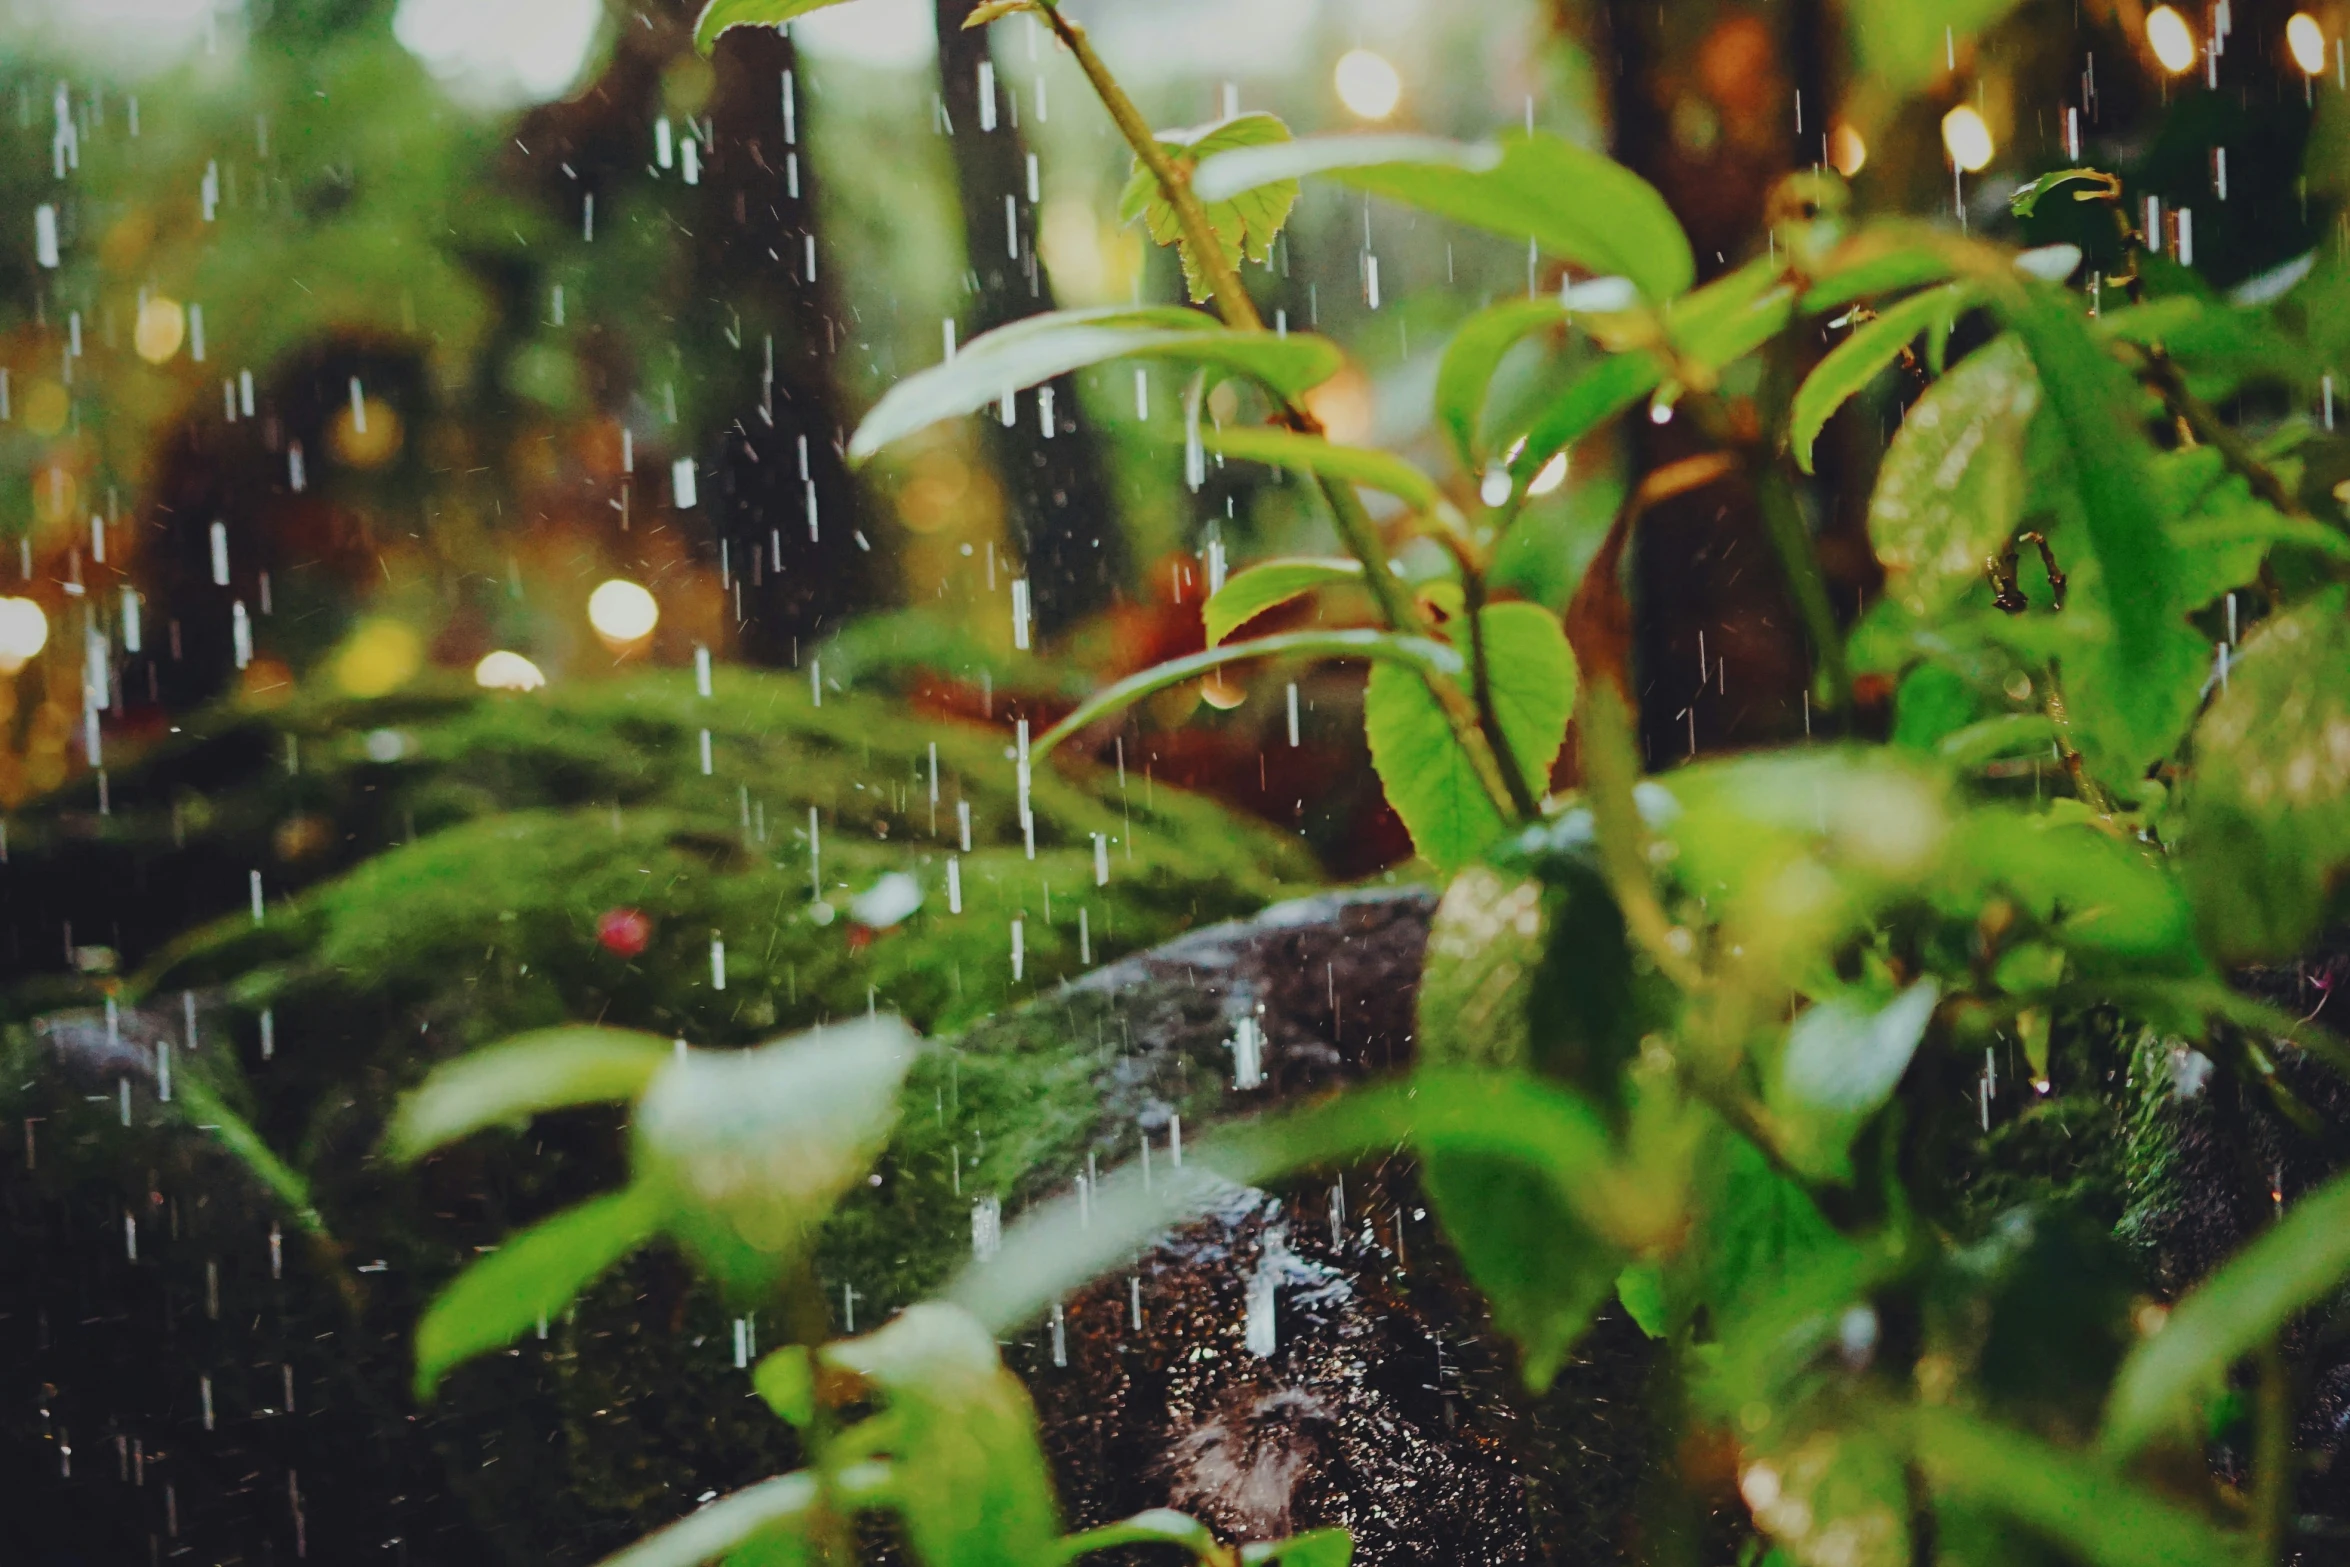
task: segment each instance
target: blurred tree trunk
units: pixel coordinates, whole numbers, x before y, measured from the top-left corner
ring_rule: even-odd
[[[1005,492],[1007,530],[1027,564],[1037,625],[1047,635],[1110,603],[1125,579],[1128,561],[1101,448],[1080,420],[1075,382],[1066,377],[1053,382],[1055,431],[1043,434],[1035,394],[1023,394],[1016,423],[984,422],[986,445]],[[936,0],[940,94],[947,114],[971,276],[976,289],[971,316],[958,324],[961,339],[1057,307],[1036,248],[1037,217],[1018,95],[995,78],[992,106],[981,103],[981,65],[990,61],[989,29],[963,29],[976,0]]]

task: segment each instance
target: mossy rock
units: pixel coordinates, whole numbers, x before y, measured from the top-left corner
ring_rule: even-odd
[[[201,716],[108,780],[106,814],[90,789],[12,817],[6,884],[20,950],[66,953],[65,922],[91,971],[31,974],[0,998],[9,1051],[15,1225],[0,1272],[0,1333],[23,1337],[6,1431],[11,1470],[45,1474],[58,1549],[146,1556],[149,1537],[291,1559],[296,1496],[311,1558],[377,1552],[397,1538],[415,1563],[589,1561],[709,1491],[747,1482],[791,1461],[790,1441],[734,1368],[734,1321],[674,1255],[656,1250],[614,1273],[548,1330],[550,1353],[496,1357],[461,1372],[429,1410],[407,1404],[407,1340],[425,1303],[479,1248],[618,1179],[620,1117],[586,1110],[474,1139],[414,1172],[385,1169],[373,1154],[392,1102],[438,1061],[534,1025],[594,1019],[727,1047],[878,1006],[942,1033],[1045,995],[1118,955],[1262,906],[1314,876],[1297,840],[1140,777],[1039,771],[1029,855],[1005,736],[776,676],[721,670],[707,699],[681,674],[655,673],[508,698],[448,687],[361,704],[317,695]],[[1016,1185],[1023,1167],[1065,1167],[1096,1135],[1104,1007],[1080,1030],[1058,1003],[990,1045],[931,1057],[909,1085],[898,1190]],[[905,1223],[879,1187],[839,1227],[827,1261],[879,1311],[943,1275],[968,1246],[968,1205]],[[308,1240],[284,1203],[186,1117],[192,1081],[250,1124],[323,1216],[329,1239]],[[180,1456],[171,1502],[123,1507],[87,1479],[115,1437]],[[159,1105],[148,1050],[111,1048],[99,1005],[113,998],[121,1036],[171,1042],[179,1094]],[[911,877],[922,903],[901,920],[860,923],[858,898],[890,876]],[[599,941],[599,921],[625,908],[650,920],[649,942],[631,956]],[[81,1481],[55,1469],[61,1429],[85,1446]],[[958,864],[962,912],[947,909],[948,858]]]

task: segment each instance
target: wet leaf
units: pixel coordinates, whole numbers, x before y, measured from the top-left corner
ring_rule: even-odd
[[[1764,344],[1792,320],[1795,298],[1782,263],[1766,255],[1671,303],[1666,316],[1668,332],[1686,368],[1695,365],[1700,375],[1716,373]]]
[[[1448,1236],[1470,1276],[1491,1307],[1495,1325],[1520,1347],[1522,1373],[1530,1389],[1546,1390],[1595,1313],[1611,1293],[1627,1259],[1622,1251],[1601,1241],[1554,1192],[1542,1175],[1511,1160],[1472,1152],[1432,1150],[1424,1155],[1422,1176]]]
[[[493,1125],[518,1125],[537,1113],[580,1105],[633,1100],[674,1052],[670,1042],[646,1033],[595,1027],[561,1027],[537,1032],[463,1056],[436,1069],[423,1084],[402,1099],[385,1137],[386,1153],[399,1162],[411,1162],[441,1146]]]
[[[1512,478],[1521,486],[1527,484],[1558,454],[1611,419],[1628,410],[1657,388],[1664,375],[1658,359],[1643,350],[1609,356],[1588,368],[1537,416],[1511,466]]]
[[[416,1387],[419,1398],[428,1398],[448,1370],[478,1355],[506,1345],[567,1306],[585,1286],[656,1233],[665,1216],[661,1195],[640,1184],[587,1201],[517,1233],[496,1251],[474,1263],[436,1298],[418,1325]]]
[[[2059,1543],[2094,1567],[2239,1567],[2245,1558],[2242,1544],[2193,1513],[2145,1491],[2109,1469],[2066,1452],[2020,1430],[1985,1422],[1951,1407],[1920,1406],[1907,1416],[1917,1457],[1936,1493],[2006,1516]]]
[[[1210,1529],[1192,1517],[1168,1508],[1148,1509],[1129,1518],[1063,1539],[1056,1559],[1066,1562],[1094,1552],[1131,1544],[1169,1544],[1188,1550],[1197,1562],[1219,1567],[1230,1558]]]
[[[721,33],[738,26],[779,26],[801,16],[846,0],[708,0],[695,24],[694,45],[704,55],[710,55]]]
[[[1887,574],[1887,593],[1920,619],[1942,615],[1984,579],[1985,560],[1999,550],[2021,522],[2026,502],[2025,435],[2041,403],[2041,388],[2020,342],[2003,338],[1975,352],[1916,401],[1889,447],[1869,507],[1870,536]]]
[[[1799,387],[1792,406],[1789,437],[1799,466],[1805,473],[1813,472],[1812,453],[1817,437],[1833,414],[1892,364],[1911,341],[1937,323],[1954,319],[1966,306],[1970,292],[1962,285],[1949,285],[1917,293],[1891,306],[1856,330],[1820,361]]]
[[[1344,557],[1275,559],[1255,565],[1228,579],[1203,607],[1208,646],[1214,648],[1234,631],[1261,613],[1319,588],[1360,581],[1364,571],[1359,561]]]
[[[1263,1567],[1267,1564],[1276,1564],[1280,1567],[1351,1567],[1353,1548],[1351,1536],[1345,1529],[1332,1528],[1313,1531],[1281,1541],[1251,1544],[1242,1547],[1240,1558],[1245,1567]]]
[[[1385,137],[1309,138],[1277,151],[1240,153],[1201,167],[1201,187],[1218,193],[1247,188],[1257,182],[1325,172],[1353,186],[1462,223],[1538,243],[1544,250],[1599,275],[1629,277],[1654,304],[1687,292],[1695,276],[1695,260],[1677,220],[1656,190],[1637,175],[1602,155],[1545,132],[1501,137],[1498,149]]]
[[[861,463],[893,442],[941,420],[972,413],[1012,393],[1103,361],[1125,357],[1152,358],[1221,369],[1252,378],[1280,397],[1296,397],[1335,373],[1343,361],[1336,344],[1315,335],[1228,331],[1205,314],[1177,307],[1111,307],[1057,312],[1031,317],[976,337],[951,359],[899,381],[866,416],[848,447],[850,461]]]
[[[1398,668],[1383,663],[1373,671],[1365,697],[1365,726],[1373,760],[1388,798],[1412,834],[1416,850],[1440,867],[1464,864],[1498,836],[1505,825],[1459,745],[1443,711],[1422,682]],[[1490,606],[1481,614],[1494,707],[1514,758],[1537,796],[1547,791],[1549,770],[1563,744],[1576,690],[1573,657],[1558,619],[1539,605],[1513,603]]]
[[[1475,313],[1455,332],[1440,362],[1434,396],[1434,410],[1463,467],[1473,472],[1482,467],[1483,448],[1477,437],[1492,378],[1509,351],[1529,334],[1565,324],[1570,319],[1566,308],[1548,299],[1505,300]]]
[[[1293,177],[1267,180],[1226,194],[1210,195],[1193,186],[1229,266],[1238,266],[1243,258],[1261,263],[1269,260],[1273,243],[1300,194],[1298,181]],[[1257,110],[1188,130],[1156,132],[1158,143],[1181,174],[1187,176],[1218,153],[1292,143],[1288,126],[1275,115]],[[1152,171],[1137,158],[1120,200],[1119,217],[1128,222],[1140,218],[1157,244],[1177,246],[1192,300],[1205,301],[1214,295],[1205,270],[1191,249],[1173,205],[1167,201]]]
[[[1451,880],[1431,922],[1417,1001],[1419,1060],[1433,1066],[1484,1066],[1523,1071],[1531,1065],[1528,1002],[1545,950],[1544,886],[1536,877],[1474,864]]]
[[[668,1228],[729,1294],[750,1298],[767,1291],[802,1259],[834,1201],[864,1174],[897,1118],[897,1088],[917,1049],[914,1033],[893,1016],[826,1027],[748,1051],[693,1051],[664,1067],[640,1100],[631,1133],[637,1179],[659,1192],[669,1208]]]
[[[2247,638],[2233,665],[2228,689],[2218,695],[2194,731],[2195,767],[2185,794],[2180,853],[2204,943],[2224,963],[2283,958],[2300,950],[2315,932],[2350,857],[2350,629],[2342,590],[2336,589],[2269,621]]]
[[[1863,1122],[1889,1101],[1923,1037],[1940,994],[1936,980],[1922,979],[1880,1007],[1848,994],[1817,1000],[1794,1020],[1767,1092],[1767,1103],[1787,1135],[1785,1152],[1810,1175],[1840,1181],[1851,1180],[1850,1141]]]
[[[696,1567],[743,1550],[764,1567],[777,1558],[764,1553],[769,1541],[782,1534],[796,1531],[815,1508],[819,1495],[815,1477],[804,1471],[771,1478],[725,1496],[607,1559],[599,1567]],[[882,1465],[867,1463],[849,1466],[835,1477],[834,1492],[841,1503],[850,1510],[874,1503],[889,1490],[890,1472]]]
[[[909,1308],[876,1334],[826,1345],[819,1353],[826,1363],[862,1377],[880,1389],[900,1428],[894,1446],[898,1466],[917,1481],[900,1489],[897,1503],[914,1553],[927,1567],[1032,1567],[1053,1557],[1059,1532],[1052,1480],[1040,1450],[1034,1413],[1021,1382],[1001,1365],[994,1340],[981,1324],[957,1306],[930,1301]]]
[[[1417,513],[1432,513],[1444,504],[1433,480],[1406,460],[1384,451],[1338,444],[1322,438],[1281,429],[1255,428],[1211,432],[1203,438],[1208,448],[1227,457],[1290,468],[1375,489],[1400,498]]]

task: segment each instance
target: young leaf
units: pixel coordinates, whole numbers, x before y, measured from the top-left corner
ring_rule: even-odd
[[[301,1229],[324,1238],[329,1233],[314,1203],[309,1182],[274,1151],[243,1116],[237,1113],[200,1077],[188,1076],[180,1079],[180,1106],[189,1119],[212,1135],[284,1204]]]
[[[994,1340],[982,1325],[959,1307],[935,1301],[912,1306],[876,1333],[824,1346],[821,1359],[879,1386],[900,1428],[894,1447],[899,1469],[918,1479],[901,1490],[897,1501],[914,1554],[927,1567],[1032,1567],[1053,1557],[1059,1536],[1053,1484],[1039,1445],[1035,1417],[1023,1385],[999,1361]]]
[[[1202,606],[1209,648],[1215,648],[1232,632],[1265,611],[1321,587],[1359,581],[1363,574],[1361,563],[1350,558],[1293,558],[1270,560],[1248,568],[1230,579]]]
[[[1351,1567],[1353,1545],[1351,1535],[1340,1527],[1309,1532],[1280,1541],[1249,1544],[1241,1548],[1241,1560],[1245,1567],[1314,1567]]]
[[[1367,628],[1286,633],[1229,643],[1147,668],[1095,694],[1037,739],[1030,754],[1036,762],[1083,728],[1153,694],[1231,664],[1266,658],[1365,659],[1382,668],[1393,664],[1430,678],[1457,678],[1466,666],[1461,654],[1444,642]]]
[[[2104,1424],[2101,1444],[2116,1457],[2129,1457],[2166,1426],[2178,1425],[2194,1401],[2223,1389],[2229,1367],[2277,1334],[2296,1313],[2333,1295],[2350,1271],[2350,1175],[2333,1180],[2295,1202],[2280,1221],[2268,1228],[2173,1306],[2163,1326],[2134,1349],[2115,1380]]]
[[[660,1195],[641,1183],[582,1203],[510,1237],[500,1249],[475,1262],[435,1299],[419,1324],[416,1336],[418,1398],[429,1398],[444,1374],[467,1359],[508,1344],[542,1319],[559,1313],[585,1286],[656,1233],[665,1215]]]
[[[1673,302],[1667,314],[1668,333],[1684,361],[1716,373],[1770,340],[1793,318],[1795,293],[1786,279],[1784,264],[1766,255]]]
[[[805,1428],[815,1416],[815,1374],[808,1347],[801,1345],[788,1345],[761,1358],[753,1370],[753,1386],[762,1399],[782,1418],[795,1427]]]
[[[641,1098],[632,1128],[633,1158],[639,1181],[658,1192],[669,1210],[667,1226],[728,1293],[750,1297],[767,1289],[801,1260],[833,1202],[863,1175],[896,1120],[898,1085],[914,1057],[918,1041],[896,1017],[883,1016],[815,1030],[751,1050],[696,1050],[664,1067]]]
[[[695,23],[694,45],[701,54],[709,56],[722,32],[738,26],[779,26],[801,16],[845,0],[708,0]]]
[[[1912,614],[1924,618],[1943,613],[1984,578],[1984,563],[2018,527],[2026,504],[2024,437],[2041,403],[2041,387],[2021,343],[2003,338],[1978,350],[1920,397],[1893,438],[1869,504],[1869,532],[1887,575],[1887,593]]]
[[[1434,482],[1411,463],[1384,451],[1338,444],[1319,437],[1273,428],[1238,428],[1208,433],[1203,439],[1208,448],[1227,457],[1285,467],[1373,488],[1400,498],[1417,513],[1432,513],[1445,504]]]
[[[1654,390],[1663,378],[1663,368],[1655,356],[1641,350],[1610,356],[1587,370],[1539,414],[1510,466],[1514,483],[1525,486],[1560,452],[1611,419],[1629,409]]]
[[[385,1137],[386,1152],[398,1162],[411,1162],[439,1147],[493,1125],[521,1123],[534,1114],[565,1107],[634,1099],[673,1053],[670,1042],[635,1031],[583,1026],[541,1030],[470,1054],[440,1066],[400,1102]]]
[[[1272,245],[1300,193],[1296,178],[1270,180],[1212,198],[1194,187],[1228,266],[1237,266],[1243,258],[1262,263],[1270,259]],[[1276,115],[1256,111],[1187,130],[1156,132],[1161,148],[1186,178],[1198,165],[1222,152],[1290,143],[1292,133]],[[1120,202],[1120,218],[1130,222],[1140,217],[1157,244],[1177,246],[1192,300],[1205,302],[1213,293],[1205,268],[1193,254],[1176,213],[1150,169],[1137,158]]]
[[[767,1479],[719,1499],[605,1560],[599,1567],[696,1567],[758,1544],[761,1536],[797,1529],[817,1503],[819,1492],[815,1476],[803,1471]],[[849,1465],[833,1477],[833,1493],[838,1502],[852,1509],[873,1505],[893,1488],[889,1467],[871,1462]]]
[[[1935,1492],[2010,1517],[2061,1545],[2091,1567],[2242,1567],[2244,1545],[2193,1513],[2138,1487],[2106,1467],[2086,1461],[2020,1430],[1990,1424],[1948,1405],[1917,1407],[1908,1417],[1916,1456]]]
[[[1100,309],[1053,312],[1028,318],[975,338],[952,359],[899,381],[869,412],[847,448],[851,462],[861,463],[889,444],[942,419],[971,413],[1011,393],[1097,363],[1121,357],[1157,358],[1222,369],[1250,377],[1280,397],[1296,397],[1334,374],[1343,362],[1338,348],[1327,339],[1311,335],[1229,332],[1201,313],[1174,307],[1109,307]]]
[[[1968,292],[1963,285],[1948,285],[1909,296],[1860,327],[1821,360],[1797,390],[1790,417],[1790,440],[1800,469],[1813,472],[1812,454],[1817,435],[1840,406],[1863,390],[1912,340],[1936,322],[1955,318],[1965,307]]]
[[[1224,193],[1311,173],[1330,173],[1344,183],[1465,224],[1537,243],[1545,250],[1600,275],[1629,277],[1652,303],[1661,304],[1687,291],[1695,277],[1695,263],[1685,235],[1660,194],[1637,175],[1604,156],[1547,133],[1516,133],[1500,139],[1499,151],[1412,139],[1400,145],[1385,137],[1310,138],[1277,150],[1236,154],[1202,164],[1195,188]]]
[[[1120,1521],[1061,1540],[1055,1559],[1068,1562],[1091,1553],[1130,1544],[1169,1544],[1188,1550],[1197,1562],[1219,1567],[1230,1559],[1211,1530],[1194,1518],[1170,1509],[1154,1508]]]
[[[2350,860],[2350,764],[2336,738],[2350,732],[2350,634],[2344,593],[2336,588],[2268,622],[2248,638],[2232,666],[2228,688],[2220,692],[2194,732],[2195,769],[2185,797],[2182,865],[2206,946],[2224,963],[2284,959],[2302,948],[2320,925],[2330,894]]]
[[[1507,300],[1481,310],[1461,326],[1448,345],[1439,366],[1433,408],[1463,467],[1473,472],[1481,468],[1482,448],[1476,436],[1493,376],[1510,349],[1532,332],[1563,325],[1571,318],[1566,308],[1548,299]]]
[[[1881,1008],[1868,1008],[1849,996],[1833,996],[1815,1003],[1794,1020],[1768,1092],[1768,1105],[1788,1134],[1789,1154],[1810,1176],[1841,1181],[1850,1180],[1849,1143],[1862,1122],[1888,1101],[1924,1035],[1938,998],[1938,983],[1929,977],[1914,984]]]
[[[2123,182],[2116,176],[2094,169],[2076,168],[2051,172],[2014,191],[2010,197],[2010,210],[2018,217],[2028,218],[2034,215],[2039,202],[2052,192],[2070,185],[2085,185],[2092,188],[2073,192],[2074,200],[2079,201],[2120,198]]]
[[[1645,1262],[1628,1265],[1615,1280],[1618,1299],[1625,1312],[1648,1338],[1662,1339],[1671,1329],[1671,1314],[1667,1303],[1661,1267],[1654,1263]]]

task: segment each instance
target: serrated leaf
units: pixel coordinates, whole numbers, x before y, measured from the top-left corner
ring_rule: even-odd
[[[831,1205],[865,1173],[897,1117],[897,1090],[919,1043],[904,1022],[884,1016],[823,1028],[747,1051],[694,1050],[665,1066],[640,1099],[631,1130],[637,1179],[659,1193],[669,1210],[668,1228],[729,1294],[754,1299],[802,1261]]]
[[[1442,708],[1422,682],[1389,665],[1375,667],[1365,695],[1365,726],[1374,764],[1389,800],[1403,820],[1420,854],[1448,869],[1465,863],[1499,835],[1505,824],[1458,743]],[[1573,708],[1575,675],[1573,657],[1558,619],[1541,606],[1515,603],[1491,606],[1481,616],[1495,712],[1513,756],[1534,794],[1544,793]]]
[[[1418,138],[1362,137],[1308,138],[1277,150],[1234,153],[1201,167],[1203,187],[1222,194],[1306,174],[1330,174],[1342,182],[1459,222],[1539,244],[1545,250],[1600,275],[1629,277],[1652,303],[1660,304],[1689,290],[1696,268],[1685,234],[1660,194],[1637,175],[1603,155],[1546,133],[1517,133],[1501,138],[1497,150]]]
[[[2229,683],[2196,726],[2180,851],[2204,943],[2220,961],[2281,960],[2302,949],[2321,924],[2329,898],[2350,865],[2350,625],[2344,592],[2336,588],[2264,624],[2248,637],[2232,664]]]
[[[1261,562],[1230,578],[1203,606],[1207,643],[1212,648],[1257,615],[1319,588],[1360,581],[1364,572],[1360,562],[1347,558],[1288,558]]]
[[[2297,1313],[2333,1295],[2350,1272],[2350,1177],[2337,1177],[2294,1203],[2284,1215],[2172,1306],[2162,1327],[2132,1350],[2115,1379],[2100,1442],[2113,1456],[2127,1458],[2165,1428],[2188,1429],[2192,1404],[2224,1389],[2229,1368],[2275,1335]]]
[[[1273,428],[1237,428],[1205,433],[1202,441],[1211,450],[1230,458],[1289,468],[1376,489],[1399,498],[1417,513],[1433,513],[1445,504],[1433,480],[1412,464],[1385,451],[1339,444],[1317,436]]]
[[[1912,615],[1925,619],[1941,615],[1984,578],[1985,561],[2013,534],[2024,514],[2027,493],[2024,442],[2042,399],[2041,386],[2021,343],[2005,337],[1979,349],[1916,401],[1888,450],[1869,504],[1870,537],[1887,575],[1887,593]]]
[[[886,394],[861,423],[847,451],[852,462],[861,463],[887,445],[940,420],[975,412],[1008,394],[1095,364],[1122,357],[1151,358],[1218,368],[1249,377],[1284,399],[1298,396],[1335,374],[1344,360],[1335,343],[1312,334],[1227,331],[1205,314],[1176,307],[1108,307],[1089,310],[1059,311],[1031,317],[973,339],[954,358],[902,380]]]
[[[1298,181],[1293,178],[1269,181],[1211,198],[1194,187],[1227,265],[1237,267],[1244,258],[1262,263],[1270,258],[1272,245],[1299,196]],[[1186,130],[1155,133],[1161,147],[1184,178],[1218,153],[1290,142],[1288,125],[1270,113],[1255,111]],[[1213,296],[1206,269],[1192,252],[1177,214],[1150,169],[1137,158],[1118,208],[1123,221],[1142,219],[1154,242],[1177,247],[1192,300],[1205,301]]]
[[[1481,469],[1483,450],[1477,436],[1492,378],[1509,350],[1531,333],[1563,325],[1570,319],[1567,309],[1551,300],[1507,300],[1477,312],[1455,332],[1439,364],[1433,408],[1463,467],[1473,472]]]
[[[1813,472],[1812,453],[1818,435],[1835,412],[1891,365],[1914,338],[1938,323],[1954,320],[1965,308],[1970,292],[1964,285],[1949,285],[1909,296],[1861,326],[1821,360],[1796,391],[1790,418],[1790,441],[1799,466],[1805,473]]]
[[[444,1063],[400,1101],[385,1137],[386,1152],[398,1162],[410,1162],[439,1147],[490,1126],[522,1123],[534,1114],[573,1106],[632,1100],[672,1055],[672,1043],[641,1032],[595,1027],[561,1027],[531,1033]]]
[[[656,1233],[665,1216],[661,1195],[639,1184],[620,1191],[592,1199],[519,1232],[493,1253],[474,1263],[437,1297],[420,1322],[416,1333],[416,1391],[426,1399],[450,1369],[480,1354],[502,1347],[565,1307],[589,1283]]]
[[[1767,1089],[1766,1102],[1786,1134],[1785,1152],[1807,1175],[1835,1181],[1850,1181],[1849,1143],[1864,1121],[1888,1101],[1921,1041],[1940,994],[1936,981],[1922,979],[1879,1008],[1849,996],[1831,996],[1814,1003],[1795,1019]]]
[[[708,0],[695,23],[694,45],[702,55],[710,55],[721,33],[738,26],[776,27],[817,10],[846,1],[842,0]]]
[[[934,1301],[913,1305],[875,1334],[827,1345],[819,1353],[827,1364],[856,1374],[880,1389],[899,1427],[894,1450],[899,1467],[920,1480],[901,1489],[898,1505],[914,1554],[927,1567],[1031,1567],[1051,1559],[1059,1532],[1052,1480],[1040,1449],[1034,1412],[1020,1381],[1001,1365],[994,1340],[980,1323],[957,1306]]]

